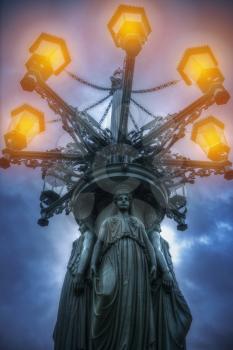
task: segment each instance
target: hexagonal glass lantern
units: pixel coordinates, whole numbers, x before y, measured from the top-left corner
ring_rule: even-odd
[[[108,27],[110,31],[116,46],[120,47],[126,51],[129,55],[135,56],[139,53],[142,47],[151,31],[151,28],[145,12],[144,8],[140,7],[125,5],[120,5],[111,19],[108,24]]]
[[[219,71],[218,63],[212,51],[209,46],[203,46],[197,47],[187,49],[184,54],[182,59],[177,68],[178,71],[186,83],[186,84],[190,85],[195,82],[203,92],[207,91],[213,83],[218,82],[222,83],[224,80],[224,78],[220,70]]]
[[[199,145],[206,154],[209,159],[216,161],[227,160],[230,149],[224,134],[224,124],[215,117],[214,116],[210,116],[206,118],[195,123],[193,127],[192,134],[192,140]]]
[[[44,114],[38,110],[29,105],[25,104],[13,110],[12,110],[11,114],[12,118],[9,128],[8,132],[4,135],[5,141],[7,147],[12,149],[21,150],[27,147],[28,143],[37,135],[41,132],[45,130]]]
[[[71,60],[67,46],[64,40],[58,37],[46,33],[42,33],[35,41],[32,45],[29,50],[33,54],[26,63],[27,70],[35,70],[39,71],[44,79],[46,79],[53,74],[57,75],[62,72],[67,65],[71,62]]]

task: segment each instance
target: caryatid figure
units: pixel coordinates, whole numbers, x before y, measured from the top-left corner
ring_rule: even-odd
[[[131,210],[132,197],[130,193],[130,189],[125,186],[120,186],[115,190],[114,200],[117,211],[116,215],[111,216],[105,220],[101,225],[94,250],[91,265],[94,292],[92,319],[92,339],[93,349],[98,350],[127,350],[131,349],[138,350],[155,349],[156,338],[153,311],[151,288],[151,283],[156,279],[156,260],[154,251],[146,232],[144,225],[138,218],[131,215]]]
[[[86,350],[90,349],[90,341],[91,337],[90,333],[92,297],[92,291],[88,278],[90,275],[90,262],[95,240],[95,235],[88,229],[84,223],[80,223],[81,236],[73,242],[72,252],[67,266],[67,270],[63,284],[61,293],[58,313],[56,325],[54,331],[54,350],[77,350],[79,349]]]
[[[149,238],[153,246],[157,258],[158,270],[156,283],[152,286],[153,294],[152,292],[153,298],[154,316],[156,328],[157,340],[156,350],[186,350],[186,336],[190,327],[192,320],[191,312],[177,282],[175,275],[168,242],[160,236],[160,230],[161,232],[159,225],[155,225],[148,231]]]

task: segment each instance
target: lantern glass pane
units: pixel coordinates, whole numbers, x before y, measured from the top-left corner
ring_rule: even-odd
[[[210,150],[218,146],[219,145],[227,145],[227,142],[224,133],[223,129],[213,123],[208,123],[208,124],[201,126],[198,130],[196,141],[203,150],[207,155],[209,154]]]
[[[65,61],[61,47],[57,44],[46,40],[42,40],[40,43],[40,44],[36,50],[35,51],[36,54],[46,57],[49,61],[52,67],[53,71],[55,71],[61,67],[65,62]]]
[[[113,26],[112,29],[117,35],[119,31],[120,31],[123,25],[127,22],[136,22],[142,24],[143,24],[142,18],[141,14],[125,13],[123,14],[122,14]]]
[[[23,111],[18,115],[14,117],[13,116],[12,122],[10,126],[10,131],[16,131],[21,134],[25,136],[27,138],[27,142],[29,142],[32,138],[40,133],[40,126],[39,121],[37,116],[32,113],[28,111]]]
[[[207,53],[202,53],[204,54],[199,54],[190,56],[184,68],[184,72],[189,78],[195,82],[197,82],[201,75],[201,73],[206,69],[213,68],[217,67],[212,57]]]

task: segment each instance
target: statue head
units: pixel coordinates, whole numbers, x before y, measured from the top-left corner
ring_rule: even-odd
[[[114,202],[117,207],[120,211],[129,211],[131,204],[132,200],[132,196],[130,187],[123,184],[116,187],[114,195]]]

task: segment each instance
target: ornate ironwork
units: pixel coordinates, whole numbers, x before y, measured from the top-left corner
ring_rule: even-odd
[[[196,177],[204,177],[212,175],[222,175],[229,180],[233,178],[233,172],[230,161],[212,162],[194,161],[172,152],[172,146],[179,140],[185,136],[186,127],[198,119],[205,110],[215,103],[219,103],[219,95],[226,90],[218,84],[213,85],[209,91],[178,113],[165,116],[157,116],[132,98],[130,93],[138,93],[155,92],[167,87],[176,85],[179,81],[175,80],[154,88],[138,90],[132,90],[132,86],[134,66],[134,57],[127,55],[123,69],[117,69],[111,79],[112,86],[108,88],[91,83],[69,72],[67,74],[81,83],[96,89],[110,92],[107,96],[88,106],[82,111],[69,105],[55,92],[49,87],[37,72],[29,71],[21,82],[24,89],[37,92],[42,98],[46,100],[49,106],[61,118],[54,121],[61,121],[64,130],[69,134],[73,141],[64,147],[42,152],[17,151],[10,148],[3,150],[3,156],[0,160],[0,167],[7,169],[10,165],[24,165],[31,168],[41,167],[45,187],[50,186],[49,190],[43,189],[41,200],[41,219],[38,224],[47,225],[49,218],[64,211],[68,214],[70,210],[70,202],[75,187],[83,181],[89,181],[93,174],[93,169],[105,168],[107,173],[109,167],[119,164],[122,174],[126,174],[129,168],[136,164],[151,172],[160,186],[165,186],[168,196],[166,215],[176,221],[180,230],[185,229],[186,201],[185,196],[176,196],[175,191],[187,184],[194,184]],[[129,109],[131,101],[138,108],[153,119],[139,128],[133,114]],[[87,111],[106,101],[111,95],[112,97],[98,123]],[[112,107],[112,118],[120,119],[111,123],[111,130],[101,127],[110,110]],[[56,197],[56,188],[65,189],[62,196]],[[132,121],[133,129],[128,133],[128,118]]]

